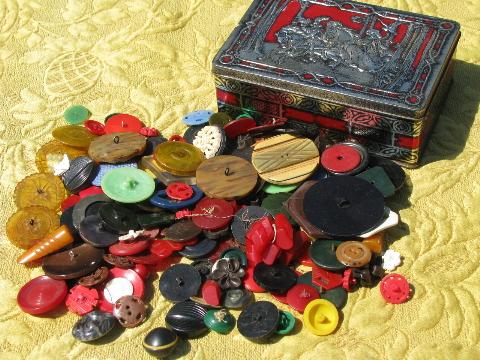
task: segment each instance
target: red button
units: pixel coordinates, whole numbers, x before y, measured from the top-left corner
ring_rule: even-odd
[[[40,276],[30,281],[23,286],[18,293],[17,298],[17,302],[19,306],[24,312],[35,315],[45,313],[53,310],[63,303],[68,291],[68,289],[65,281],[53,279],[47,276]]]
[[[153,242],[150,249],[151,253],[155,254],[157,256],[162,259],[166,258],[172,255],[176,250],[166,241],[160,240],[155,240],[157,241],[153,241]]]
[[[116,114],[107,119],[105,126],[105,131],[108,135],[109,133],[124,132],[133,132],[138,133],[143,126],[142,122],[136,117],[132,115],[126,114]]]
[[[93,120],[88,120],[84,122],[84,127],[92,133],[92,134],[100,136],[105,134],[105,125],[97,121]]]
[[[318,291],[313,287],[309,285],[305,284],[297,284],[291,288],[287,293],[287,301],[290,306],[296,310],[302,313],[305,309],[308,304],[309,303],[314,300],[320,298]]]
[[[256,127],[256,123],[253,119],[245,117],[244,117],[237,119],[230,122],[225,125],[224,128],[226,135],[231,139],[233,139],[240,135],[247,133],[249,129]]]
[[[150,274],[150,270],[143,264],[136,264],[134,268],[132,269],[144,280],[148,278]]]
[[[244,278],[244,287],[248,290],[252,292],[259,293],[265,292],[266,291],[262,288],[254,281],[253,276],[254,266],[249,266],[246,271],[246,274]]]
[[[192,220],[196,226],[204,230],[217,231],[226,228],[233,218],[234,212],[233,206],[228,201],[221,199],[203,198],[196,206],[193,213]]]
[[[293,237],[293,228],[284,214],[280,213],[275,216],[275,231],[276,229],[275,238],[275,243],[280,249],[285,250],[289,250],[294,246]]]
[[[61,208],[62,212],[73,206],[82,199],[81,198],[79,195],[74,195],[76,194],[72,195],[71,195],[64,200],[61,204]]]
[[[144,127],[142,127],[139,132],[140,134],[145,136],[148,137],[155,137],[160,135],[158,134],[160,134],[158,130],[154,128]]]
[[[105,283],[98,289],[99,297],[100,299],[98,305],[99,310],[108,312],[112,312],[114,304],[111,303],[106,300],[104,294],[105,285],[114,278],[123,278],[129,281],[133,286],[133,295],[134,295],[140,298],[143,298],[145,288],[144,287],[144,282],[142,278],[135,271],[131,269],[123,269],[114,267],[109,272],[109,277]]]
[[[410,286],[408,282],[405,277],[399,274],[392,273],[384,277],[380,283],[380,290],[381,294],[386,301],[393,304],[399,304],[407,301],[410,297]]]
[[[177,135],[172,135],[169,139],[168,141],[175,141],[186,142],[186,140],[180,135],[175,134]]]
[[[97,195],[102,194],[104,193],[101,187],[95,186],[91,186],[79,192],[79,195],[82,199],[89,196]]]
[[[128,256],[137,254],[147,249],[150,244],[150,240],[141,240],[137,241],[122,241],[112,245],[109,248],[109,252],[114,255],[119,256]]]
[[[313,265],[312,268],[312,283],[317,286],[319,286],[326,290],[330,290],[339,287],[343,286],[343,276],[337,273],[331,272],[317,266]]]
[[[356,284],[358,282],[357,281],[353,276],[353,270],[350,268],[349,268],[345,270],[343,274],[343,282],[342,286],[346,291],[350,291],[352,290],[352,286]]]
[[[338,173],[347,173],[352,171],[358,167],[361,163],[362,157],[359,151],[355,147],[339,144],[330,147],[324,150],[321,156],[321,163],[323,167],[327,170],[331,172]]]
[[[66,302],[66,306],[70,311],[79,315],[84,315],[92,311],[98,302],[99,295],[97,289],[90,289],[86,287],[81,285],[77,285],[71,289],[67,297]]]
[[[280,255],[280,254],[282,250],[274,243],[272,243],[264,254],[263,258],[263,262],[268,265],[273,265],[273,264]]]
[[[170,184],[169,184],[166,189],[166,193],[168,197],[172,199],[181,201],[190,199],[193,195],[193,191],[192,187],[186,184],[179,182],[175,182]]]
[[[154,265],[162,261],[164,259],[153,253],[150,253],[146,255],[130,256],[129,259],[131,260],[136,264],[150,265]]]
[[[310,240],[308,236],[303,231],[299,230],[294,233],[293,238],[293,244],[292,248],[283,252],[282,257],[284,265],[289,265],[292,261],[297,259],[301,254],[303,249],[308,248]]]
[[[215,281],[211,280],[207,280],[203,285],[201,290],[202,294],[202,298],[204,299],[206,303],[212,306],[220,306],[222,291],[219,285]]]

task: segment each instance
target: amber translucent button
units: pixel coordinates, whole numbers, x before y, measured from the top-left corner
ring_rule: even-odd
[[[66,192],[62,181],[57,177],[51,174],[43,173],[39,173],[28,176],[18,183],[14,191],[15,203],[19,209],[30,206],[43,206],[55,210],[59,210],[62,202],[66,196]]]
[[[39,206],[31,206],[19,210],[10,217],[6,225],[6,232],[9,239],[14,245],[23,249],[28,249],[39,242],[41,240],[48,234],[58,228],[60,224],[59,217],[54,210]]]
[[[378,254],[383,252],[385,247],[385,244],[386,232],[384,231],[377,233],[363,240],[362,239],[362,243],[370,249],[370,251]]]
[[[52,132],[52,136],[57,140],[66,145],[78,148],[87,149],[92,141],[96,136],[90,132],[83,126],[70,125],[56,128]]]
[[[253,166],[247,161],[241,158],[234,156],[225,155],[214,157],[203,162],[198,168],[196,174],[197,184],[206,195],[213,198],[234,199],[245,197],[253,190],[257,183],[257,173]]]
[[[319,152],[314,142],[309,139],[286,134],[273,137],[255,144],[252,156],[252,163],[261,178],[271,183],[279,185],[285,185],[298,183],[309,177],[317,167],[319,163]]]
[[[369,263],[371,259],[371,252],[369,248],[361,242],[357,241],[347,241],[340,244],[336,249],[336,256],[339,261],[347,266],[352,267],[361,267]]]
[[[191,144],[175,141],[168,141],[157,146],[154,151],[154,158],[162,168],[175,175],[184,176],[190,176],[195,175],[195,173],[200,164],[205,160],[205,157],[201,150]]]
[[[143,154],[146,147],[146,138],[140,134],[127,132],[121,133],[112,133],[101,136],[92,141],[88,151],[89,156],[96,162],[117,163],[127,161],[137,155]]]
[[[67,155],[70,160],[72,160],[77,157],[86,155],[87,154],[86,150],[72,147],[64,144],[57,140],[53,140],[43,145],[38,151],[37,150],[35,161],[38,171],[42,173],[53,173],[54,169],[54,166],[62,160],[65,154]]]

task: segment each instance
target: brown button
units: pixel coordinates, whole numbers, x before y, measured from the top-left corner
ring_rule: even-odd
[[[126,269],[127,268],[131,268],[135,266],[135,264],[132,260],[127,257],[123,256],[118,256],[111,254],[106,254],[102,257],[106,262],[117,267]]]
[[[132,328],[137,326],[145,320],[146,316],[146,308],[145,304],[139,297],[131,295],[121,297],[121,298],[116,301],[113,311],[113,315],[117,318],[121,325],[126,328]]]
[[[247,161],[239,157],[226,155],[216,156],[201,163],[196,172],[197,186],[208,196],[213,198],[228,199],[236,199],[244,197],[250,193],[256,186],[258,177],[255,168]]]
[[[336,256],[339,261],[345,265],[351,267],[361,267],[369,263],[371,258],[371,252],[369,248],[362,243],[357,241],[347,241],[342,243],[337,247],[336,252]]]
[[[42,267],[46,275],[55,279],[74,279],[82,277],[95,271],[103,262],[103,256],[104,252],[101,248],[96,248],[88,244],[84,244],[74,248],[48,256],[44,258]]]
[[[91,287],[95,285],[100,284],[106,281],[108,277],[109,271],[107,267],[103,266],[96,270],[91,274],[83,277],[78,280],[79,284],[87,287]]]
[[[375,234],[363,240],[362,241],[363,244],[369,248],[371,252],[377,253],[379,254],[383,252],[385,247],[385,242],[386,234],[385,230]]]
[[[164,236],[167,240],[171,240],[177,242],[185,242],[190,240],[201,234],[202,230],[198,227],[190,220],[181,220],[167,228],[162,231],[160,235]]]
[[[113,133],[104,135],[96,138],[90,145],[88,152],[90,157],[97,162],[116,163],[128,161],[135,156],[143,153],[146,147],[146,138],[138,133],[133,133],[126,132],[122,133]]]

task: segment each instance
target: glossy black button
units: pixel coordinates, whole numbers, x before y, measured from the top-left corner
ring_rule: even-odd
[[[273,303],[266,301],[259,301],[251,304],[239,315],[237,322],[237,326],[240,333],[249,340],[257,342],[262,342],[268,339],[276,331],[280,318],[280,314],[278,308]]]
[[[270,292],[278,294],[285,294],[290,288],[296,284],[297,278],[297,274],[290,268],[282,264],[274,264],[270,266],[264,263],[259,263],[254,267],[253,277],[254,281],[262,288]]]
[[[253,223],[263,217],[270,215],[270,212],[263,208],[258,206],[248,206],[241,209],[236,213],[233,221],[231,225],[231,229],[233,236],[237,242],[241,244],[245,244],[245,236],[248,230]]]
[[[66,225],[72,233],[73,234],[77,234],[78,232],[74,225],[73,220],[73,214],[74,206],[71,206],[63,211],[60,217],[60,225]]]
[[[178,337],[175,332],[166,328],[159,327],[150,331],[146,336],[143,341],[143,347],[148,353],[157,357],[165,357],[172,353],[177,345],[178,341]]]
[[[166,239],[178,242],[185,242],[190,240],[196,237],[201,234],[202,230],[195,225],[191,220],[181,219],[183,220],[178,221],[169,227],[163,230],[162,234]]]
[[[136,219],[136,214],[132,211],[127,208],[120,205],[116,203],[107,203],[102,206],[99,210],[99,215],[101,219],[108,228],[113,232],[120,234],[127,234],[131,230],[136,230],[140,228]]]
[[[114,328],[117,323],[116,319],[111,313],[100,311],[94,311],[85,315],[77,321],[73,327],[72,332],[73,337],[80,341],[84,342],[88,342],[96,340],[106,335]]]
[[[97,165],[93,160],[86,156],[82,156],[74,159],[70,162],[70,166],[68,170],[62,175],[62,179],[66,189],[72,193],[76,193],[85,188],[91,185],[91,182],[96,174]]]
[[[160,278],[160,291],[163,296],[170,301],[177,302],[186,300],[193,296],[197,295],[201,286],[201,277],[197,269],[190,265],[184,264],[176,264],[164,271]]]
[[[223,306],[229,309],[240,309],[251,303],[254,299],[253,293],[248,290],[244,289],[231,289],[226,292],[224,298],[223,302]]]
[[[174,305],[168,312],[165,319],[167,326],[180,336],[190,338],[199,337],[208,331],[208,327],[204,324],[204,318],[208,310],[203,306],[193,301],[187,300]]]
[[[309,249],[309,256],[312,261],[318,266],[327,270],[334,271],[341,271],[347,267],[337,259],[336,252],[337,247],[343,242],[339,240],[334,240],[320,239],[313,242]]]
[[[205,238],[193,245],[186,246],[180,251],[178,253],[183,256],[189,259],[197,259],[205,257],[214,251],[217,246],[217,241]]]
[[[72,216],[73,218],[73,224],[78,231],[81,222],[86,216],[91,215],[97,215],[101,206],[102,206],[106,203],[110,203],[112,200],[103,194],[98,194],[100,195],[95,195],[86,197],[82,199],[76,204],[75,203]]]
[[[137,221],[141,228],[145,229],[149,229],[168,226],[175,222],[175,215],[171,213],[164,211],[154,212],[156,213],[144,214],[137,214]]]
[[[353,237],[366,232],[376,227],[383,221],[384,215],[384,199],[382,193],[374,186],[365,180],[350,176],[333,176],[320,181],[314,185],[305,193],[304,202],[304,212],[307,219],[318,228],[327,234],[333,237]]]
[[[83,240],[93,246],[98,247],[107,247],[118,242],[118,234],[114,234],[106,228],[101,219],[98,215],[90,215],[85,217],[80,224],[79,233]]]

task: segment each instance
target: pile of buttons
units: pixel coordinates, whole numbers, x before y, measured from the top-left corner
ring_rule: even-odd
[[[385,230],[399,224],[398,215],[385,206],[385,198],[392,196],[405,183],[405,172],[390,160],[372,158],[361,144],[352,141],[330,144],[319,136],[313,140],[311,132],[281,119],[260,122],[247,110],[235,119],[222,112],[196,111],[182,118],[188,127],[183,136],[177,135],[167,140],[156,129],[145,127],[137,117],[126,114],[110,114],[103,123],[90,119],[90,110],[75,104],[64,113],[68,125],[53,129],[54,140],[41,147],[35,158],[39,173],[28,176],[17,185],[14,195],[18,210],[7,222],[7,236],[13,244],[26,250],[17,260],[20,264],[41,263],[45,275],[33,279],[20,289],[17,300],[21,310],[34,315],[47,313],[62,305],[81,317],[73,328],[72,335],[80,341],[91,342],[103,337],[116,326],[130,328],[142,324],[147,319],[147,305],[143,301],[145,284],[153,273],[160,272],[159,291],[164,298],[173,303],[165,318],[166,327],[156,328],[147,334],[143,344],[146,351],[158,356],[168,355],[176,346],[178,338],[196,338],[211,330],[223,334],[229,333],[236,325],[241,335],[254,342],[264,342],[272,336],[290,334],[302,313],[304,326],[315,335],[331,334],[338,326],[340,309],[345,305],[348,293],[361,286],[374,287],[380,280],[380,293],[388,303],[400,304],[410,298],[410,285],[402,275],[391,273],[385,276],[385,270],[394,270],[401,262],[400,254],[385,248]],[[288,305],[291,311],[280,310],[272,301],[255,301],[254,293],[269,292],[276,301]],[[230,311],[241,311],[236,320]]]

